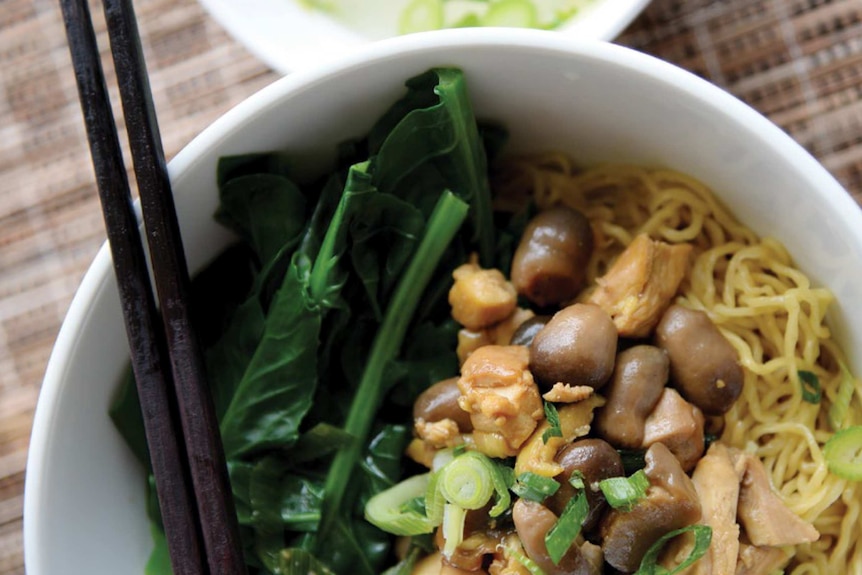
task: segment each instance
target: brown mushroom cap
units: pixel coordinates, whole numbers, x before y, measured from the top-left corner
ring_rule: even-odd
[[[739,363],[736,351],[704,312],[673,304],[664,314],[656,329],[656,343],[668,352],[670,359],[670,380],[683,397],[707,414],[715,415],[727,412],[741,393],[744,379],[743,371]]]
[[[470,433],[473,429],[470,414],[459,407],[458,398],[462,395],[457,385],[458,377],[453,377],[434,384],[421,393],[414,403],[413,412],[414,421],[420,418],[427,422],[436,422],[447,418],[455,421],[461,433]]]
[[[699,521],[701,517],[701,506],[693,483],[683,470],[675,456],[660,442],[650,447],[645,456],[646,465],[644,471],[651,484],[645,497],[630,511],[611,510],[602,518],[600,529],[605,560],[616,569],[628,573],[636,571],[646,551],[664,534]]]
[[[583,288],[586,280],[586,269],[594,247],[593,233],[588,220],[580,211],[564,206],[555,206],[538,214],[528,224],[513,257],[511,272],[512,282],[518,292],[540,306],[556,305],[573,300]]]
[[[595,426],[601,436],[615,446],[629,449],[640,448],[643,441],[645,420],[657,403],[667,382],[669,373],[669,363],[668,354],[662,349],[647,345],[638,345],[620,352],[616,358],[613,376],[605,390],[606,404],[597,412]]]
[[[533,560],[543,571],[547,575],[598,575],[599,571],[583,554],[577,544],[573,543],[558,564],[554,564],[548,553],[544,538],[557,521],[558,517],[544,505],[524,499],[518,499],[513,507],[512,516],[518,535],[529,558]]]
[[[606,501],[602,491],[596,488],[600,481],[612,477],[624,476],[624,469],[620,455],[610,444],[601,439],[591,438],[578,440],[563,447],[554,458],[565,470],[554,478],[560,483],[560,487],[554,495],[545,502],[554,513],[561,514],[567,503],[575,493],[575,488],[568,482],[576,471],[583,475],[589,512],[583,523],[583,531],[588,532],[595,528],[606,508]]]
[[[598,389],[607,382],[613,371],[618,336],[617,331],[609,315],[598,307],[590,304],[575,304],[558,311],[540,332],[536,334],[530,347],[530,370],[543,388],[550,389],[556,383],[560,382],[572,385],[585,385]]]
[[[512,335],[509,344],[514,345],[530,346],[537,333],[542,330],[551,318],[549,315],[537,315],[521,323]]]

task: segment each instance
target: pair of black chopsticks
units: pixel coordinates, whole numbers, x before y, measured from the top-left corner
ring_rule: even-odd
[[[61,0],[86,128],[116,274],[160,506],[174,574],[231,575],[245,573],[237,523],[221,442],[198,341],[191,325],[189,305],[190,282],[136,22],[131,0],[102,0],[143,213],[154,278],[160,306],[157,311],[121,151],[87,0]]]

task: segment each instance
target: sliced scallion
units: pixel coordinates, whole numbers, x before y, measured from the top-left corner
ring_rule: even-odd
[[[561,485],[552,478],[546,477],[530,472],[526,472],[519,475],[512,487],[512,491],[521,498],[540,503],[550,496],[554,495]]]
[[[712,537],[712,529],[704,525],[692,525],[670,532],[661,537],[648,549],[641,562],[640,566],[634,575],[674,575],[681,572],[701,558],[709,548]],[[670,571],[658,565],[657,561],[666,543],[677,536],[691,531],[695,538],[694,546],[688,558]]]
[[[824,444],[823,453],[829,470],[838,477],[852,481],[862,481],[862,426],[853,426],[837,432]]]
[[[488,10],[482,19],[482,25],[487,26],[510,27],[537,27],[537,14],[535,6],[528,0],[498,0],[490,5]]]
[[[444,8],[441,0],[413,0],[403,11],[399,20],[399,33],[406,34],[439,29],[443,26],[444,16]]]
[[[444,498],[450,503],[465,509],[478,509],[484,506],[494,493],[494,488],[492,468],[486,457],[480,453],[471,451],[458,456],[440,470],[439,488]]]
[[[571,475],[569,480],[569,484],[576,489],[585,489],[585,477],[583,473],[578,470],[574,470]]]
[[[451,557],[463,540],[463,534],[465,521],[467,510],[456,505],[452,504],[446,504],[444,508],[442,529],[444,541],[443,555],[447,558]]]
[[[545,543],[549,556],[555,565],[559,563],[580,533],[582,525],[589,512],[589,506],[584,491],[579,491],[569,501],[555,524],[547,533],[545,537]]]
[[[547,444],[548,440],[552,437],[563,437],[558,411],[557,410],[553,403],[545,401],[544,404],[544,411],[546,419],[550,427],[543,433],[542,437],[543,443]]]
[[[800,383],[803,400],[809,403],[816,404],[820,403],[822,395],[822,392],[819,379],[816,374],[810,371],[800,370],[797,372]]]
[[[504,552],[512,557],[530,573],[530,575],[546,575],[544,571],[531,559],[517,549],[507,546]]]
[[[377,494],[368,501],[365,508],[365,518],[372,524],[389,533],[405,536],[422,534],[432,532],[436,526],[428,517],[411,508],[409,502],[418,497],[425,495],[431,475],[427,473],[408,478],[392,487]]]
[[[639,470],[629,477],[614,477],[603,480],[599,482],[599,487],[605,496],[608,503],[612,508],[624,511],[629,511],[645,496],[650,484],[649,480],[643,470]]]
[[[511,504],[511,499],[510,488],[514,481],[512,469],[488,460],[492,467],[491,476],[496,498],[496,503],[489,512],[489,517],[498,517],[508,509]]]
[[[828,420],[833,431],[838,431],[843,428],[856,385],[856,381],[845,364],[839,361],[842,376],[836,397],[828,412]]]
[[[441,473],[438,469],[430,474],[425,495],[425,511],[426,515],[431,522],[438,525],[442,522],[444,506],[446,502],[439,487],[440,477]]]

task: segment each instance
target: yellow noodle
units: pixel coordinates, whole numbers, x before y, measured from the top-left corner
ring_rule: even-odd
[[[777,490],[790,508],[815,525],[822,535],[819,541],[797,547],[787,572],[795,575],[843,573],[862,575],[862,540],[856,535],[862,518],[862,483],[845,481],[828,472],[821,449],[832,433],[825,418],[842,378],[838,362],[845,358],[823,321],[832,297],[828,290],[812,287],[806,275],[793,266],[791,257],[777,240],[759,237],[732,217],[718,202],[708,188],[692,177],[670,170],[624,165],[602,165],[581,171],[561,153],[512,159],[503,169],[495,191],[504,198],[521,199],[531,196],[541,209],[560,203],[582,210],[593,223],[597,251],[588,269],[589,280],[595,280],[639,232],[670,242],[690,242],[696,247],[691,273],[681,287],[678,303],[706,312],[738,352],[746,376],[742,396],[725,417],[724,441],[753,452],[762,460]],[[803,401],[797,370],[814,371],[821,383],[823,397],[819,406]],[[857,379],[849,423],[862,423],[862,381]]]

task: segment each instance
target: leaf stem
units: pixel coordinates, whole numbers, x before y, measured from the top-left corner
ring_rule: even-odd
[[[335,516],[342,507],[345,490],[369,433],[381,400],[383,391],[382,381],[385,368],[398,354],[417,305],[445,250],[460,228],[468,213],[468,204],[448,191],[444,191],[429,219],[425,234],[395,292],[373,343],[369,357],[343,429],[355,438],[354,442],[337,453],[329,470],[324,487],[323,514],[317,534],[317,545],[325,544]]]

